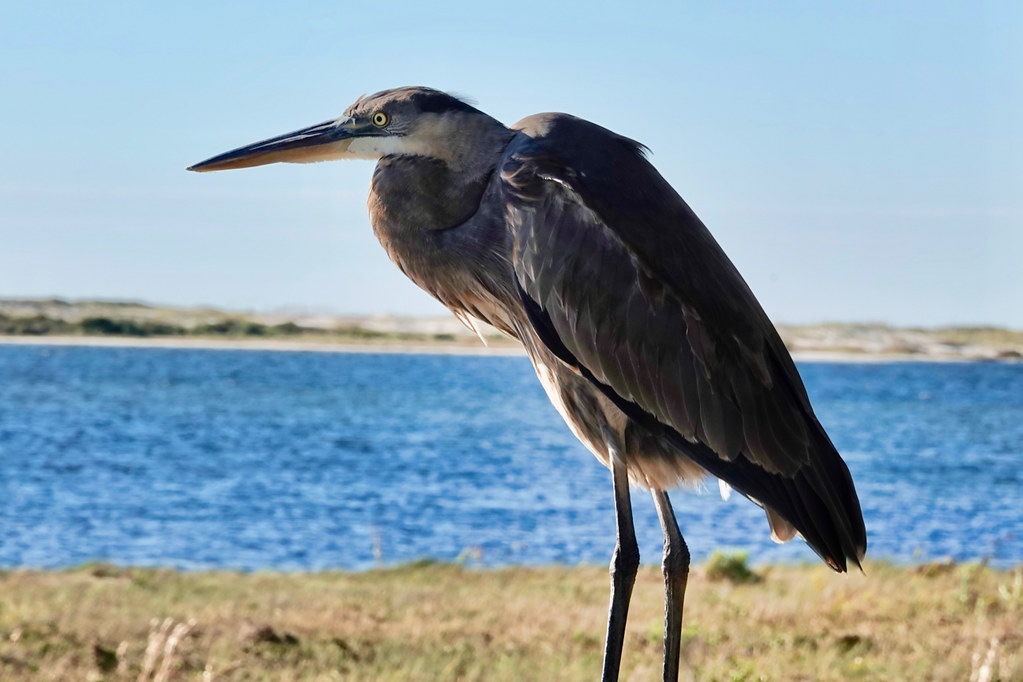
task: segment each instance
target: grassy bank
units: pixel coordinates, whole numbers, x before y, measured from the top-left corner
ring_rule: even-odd
[[[607,571],[601,567],[480,570],[426,563],[360,573],[275,574],[193,573],[96,565],[58,572],[12,571],[0,573],[0,680],[594,680],[599,674],[607,594]],[[924,565],[911,568],[869,563],[865,575],[838,576],[823,567],[758,567],[752,577],[719,562],[694,568],[686,605],[684,680],[971,680],[986,664],[990,680],[1023,680],[1023,566],[1007,573],[976,565]],[[658,679],[661,635],[661,578],[656,567],[643,567],[635,589],[623,667],[623,680]]]

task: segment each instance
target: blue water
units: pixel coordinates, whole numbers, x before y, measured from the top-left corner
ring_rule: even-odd
[[[295,570],[368,567],[426,557],[448,560],[468,557],[483,564],[606,563],[613,545],[614,525],[609,473],[577,442],[549,404],[525,358],[15,346],[0,346],[0,566],[57,567],[100,559],[122,564]],[[850,465],[863,503],[872,557],[906,561],[949,557],[1011,565],[1023,561],[1023,364],[949,364],[915,363],[867,364],[803,363],[800,368],[819,416]],[[705,491],[673,493],[677,516],[696,559],[722,547],[748,549],[754,561],[815,559],[802,542],[773,545],[762,511],[736,494],[725,503],[712,483]],[[655,513],[646,494],[633,495],[640,549],[646,562],[658,562],[661,539]]]

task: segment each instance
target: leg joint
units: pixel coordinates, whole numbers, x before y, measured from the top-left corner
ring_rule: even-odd
[[[612,580],[623,580],[628,582],[632,582],[637,574],[640,561],[640,556],[637,543],[633,542],[624,545],[620,544],[616,545],[610,565],[610,573]]]
[[[680,573],[687,574],[689,570],[691,558],[689,550],[684,541],[665,543],[662,565],[662,570],[665,575]]]

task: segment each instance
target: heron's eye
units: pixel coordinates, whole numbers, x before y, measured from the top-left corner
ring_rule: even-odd
[[[383,127],[388,123],[389,119],[386,113],[382,112],[377,112],[372,115],[371,120],[374,126],[379,127]]]

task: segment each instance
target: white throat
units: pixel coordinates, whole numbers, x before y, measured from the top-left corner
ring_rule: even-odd
[[[384,156],[391,155],[409,153],[410,151],[406,142],[406,138],[395,136],[372,136],[370,137],[359,137],[351,140],[346,151],[341,157],[346,158],[353,158],[377,160]]]

